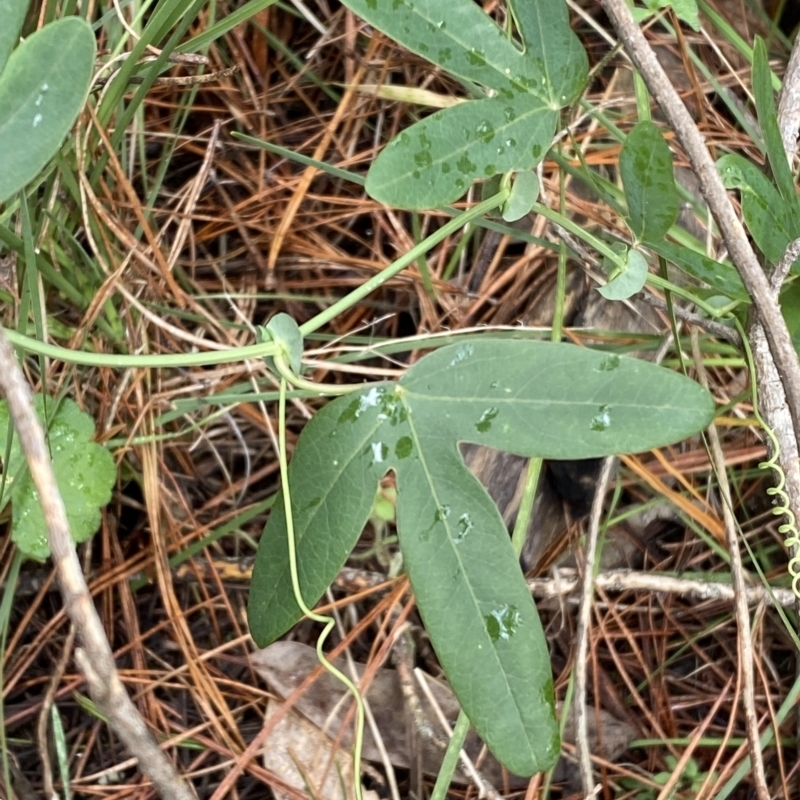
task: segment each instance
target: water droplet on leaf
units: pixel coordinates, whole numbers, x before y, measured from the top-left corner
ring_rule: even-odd
[[[475,426],[478,431],[484,433],[490,430],[493,421],[497,416],[499,412],[496,407],[490,407],[484,411]]]
[[[464,174],[473,174],[476,169],[476,165],[470,160],[466,154],[462,155],[456,163],[457,169]]]
[[[431,153],[426,150],[422,150],[424,151],[419,151],[414,154],[414,161],[417,166],[424,168],[432,166],[433,161]]]
[[[474,528],[474,524],[469,514],[465,512],[459,516],[457,523],[457,531],[453,539],[455,544],[461,544],[467,536]]]
[[[451,512],[451,507],[448,505],[440,505],[437,509],[434,515],[434,522],[441,522],[448,518]]]
[[[382,442],[375,442],[370,445],[372,456],[372,464],[383,463],[389,455],[389,449],[388,445]]]
[[[489,142],[495,135],[495,130],[491,123],[487,120],[483,120],[476,128],[476,133],[480,141]]]
[[[618,368],[620,364],[620,357],[616,354],[610,354],[603,359],[596,371],[601,372],[612,371]]]
[[[472,66],[486,66],[486,61],[485,54],[483,50],[472,48],[468,54],[468,60]]]
[[[500,639],[508,640],[517,632],[522,620],[521,615],[515,605],[503,604],[489,613],[485,618],[486,630],[492,640],[496,642]]]
[[[610,407],[607,405],[601,405],[598,410],[598,413],[590,420],[590,429],[593,431],[604,431],[608,429],[611,423]]]
[[[474,346],[471,344],[465,344],[457,348],[455,355],[448,365],[448,367],[453,367],[468,360],[474,353]]]
[[[410,456],[413,450],[413,442],[411,438],[412,437],[404,436],[398,439],[395,446],[395,455],[400,459],[404,459]]]

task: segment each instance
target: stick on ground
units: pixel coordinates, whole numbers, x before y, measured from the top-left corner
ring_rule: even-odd
[[[83,647],[76,648],[75,659],[85,678],[91,697],[108,720],[110,726],[139,761],[141,769],[151,780],[162,797],[171,800],[196,800],[188,786],[179,776],[156,742],[120,680],[102,623],[94,605],[78,560],[75,545],[70,533],[64,505],[56,483],[43,431],[35,412],[32,393],[17,362],[13,349],[0,328],[0,391],[5,395],[13,422],[34,483],[39,494],[48,531],[48,539],[66,612],[74,625]]]

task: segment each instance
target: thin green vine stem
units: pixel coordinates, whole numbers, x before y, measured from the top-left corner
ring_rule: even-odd
[[[277,348],[273,342],[254,344],[241,347],[171,355],[95,353],[75,350],[43,342],[8,329],[4,328],[3,331],[7,339],[16,347],[25,351],[46,356],[58,361],[93,367],[107,367],[119,369],[134,368],[183,368],[228,363],[274,356]]]
[[[695,305],[707,314],[711,319],[719,319],[728,316],[732,307],[715,308],[681,287],[655,274],[649,273],[647,277],[647,282],[652,285],[672,294],[679,296]],[[733,303],[732,306],[738,305],[738,303]]]
[[[361,763],[365,718],[364,703],[356,685],[327,659],[322,648],[327,637],[335,625],[335,620],[331,617],[318,614],[311,610],[305,602],[300,589],[296,545],[288,470],[288,464],[286,442],[286,407],[287,381],[281,376],[279,396],[279,460],[286,525],[291,579],[295,601],[305,616],[325,626],[317,640],[316,650],[319,661],[327,671],[347,687],[354,697],[357,707],[355,738],[353,752],[354,789],[356,800],[362,800],[361,783]],[[284,369],[290,372],[283,353],[277,353],[274,357],[276,368],[280,369],[281,362]]]
[[[540,203],[535,202],[532,207],[532,211],[548,219],[583,241],[614,264],[619,269],[625,269],[625,259],[608,245],[600,239],[587,232],[583,227],[561,214]]]
[[[543,465],[543,459],[539,457],[529,459],[526,470],[526,478],[523,494],[512,535],[512,545],[517,557],[521,557],[532,515],[534,503]]]
[[[504,204],[510,195],[510,190],[502,190],[490,198],[481,202],[445,224],[386,268],[346,296],[299,327],[304,337],[317,330],[383,285],[409,265],[415,262],[419,256],[473,220]]]
[[[7,635],[10,628],[10,620],[19,574],[24,558],[19,548],[15,548],[14,552],[0,599],[0,685],[4,685],[3,680],[3,665],[5,661]],[[10,781],[10,750],[7,744],[7,732],[5,726],[5,711],[2,694],[0,694],[0,759],[4,785],[8,787],[12,785]]]
[[[459,714],[442,763],[430,800],[445,800],[460,754],[470,727],[470,721],[462,709]]]
[[[626,269],[626,263],[625,258],[600,239],[589,233],[582,227],[563,215],[539,203],[534,203],[532,210],[568,231],[591,247],[614,264],[614,269],[622,271]],[[715,320],[729,313],[730,308],[717,309],[706,303],[686,290],[650,272],[647,277],[648,283],[662,289],[666,290],[691,302]]]
[[[307,380],[296,375],[284,358],[276,355],[273,360],[276,370],[282,379],[295,388],[316,393],[320,396],[337,396],[346,395],[372,385],[376,385],[381,382],[366,382],[343,385],[335,384],[322,384]]]
[[[7,338],[17,348],[67,363],[119,369],[132,368],[184,368],[228,363],[275,356],[277,349],[273,342],[259,343],[242,347],[192,353],[164,355],[140,355],[97,353],[77,351],[43,342],[10,330],[4,329]],[[470,222],[503,204],[507,199],[509,191],[503,191],[476,205],[448,222],[375,276],[304,324],[299,328],[304,336],[321,328],[337,316],[365,298],[416,260],[419,256]]]

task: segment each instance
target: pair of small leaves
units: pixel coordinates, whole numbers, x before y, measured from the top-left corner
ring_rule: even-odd
[[[649,120],[637,124],[627,136],[620,155],[620,175],[627,204],[626,221],[637,242],[647,244],[661,242],[677,219],[680,203],[674,179],[671,153],[658,128]],[[646,282],[648,268],[646,259],[635,245],[631,249],[623,246],[616,248],[621,261],[615,268],[609,263],[609,282],[599,290],[608,300],[623,300],[640,291]]]
[[[735,268],[731,264],[719,262],[705,255],[702,243],[696,242],[694,246],[684,243],[680,245],[666,240],[655,241],[651,239],[646,242],[647,249],[662,257],[702,283],[709,285],[714,293],[744,303],[749,303],[750,299]],[[592,187],[600,199],[624,217],[628,216],[616,186],[597,172],[589,172]],[[684,242],[691,241],[691,237],[684,237]],[[611,264],[609,269],[616,269],[615,265]]]
[[[52,22],[33,34],[12,51],[17,41],[28,5],[28,0],[0,0],[0,148],[0,204],[29,182],[42,170],[57,151],[85,102],[93,69],[96,48],[94,35],[89,23],[77,17],[69,17]]]
[[[568,459],[638,451],[679,440],[709,424],[714,406],[709,394],[692,381],[651,364],[559,344],[482,339],[445,347],[421,359],[396,383],[380,383],[330,402],[304,427],[288,470],[301,590],[306,603],[313,607],[340,570],[359,537],[370,512],[379,482],[390,470],[395,473],[398,488],[397,519],[399,542],[421,614],[446,674],[470,720],[497,758],[516,774],[528,775],[551,766],[558,753],[549,658],[542,629],[501,517],[487,493],[465,465],[457,444],[470,442],[527,456]],[[249,600],[250,632],[261,647],[273,642],[302,617],[292,590],[283,502],[277,501],[261,540]]]
[[[92,419],[70,399],[61,400],[53,412],[57,400],[47,398],[47,408],[41,394],[35,397],[35,409],[40,422],[48,418],[47,439],[52,459],[52,467],[65,507],[72,537],[77,542],[85,541],[95,533],[100,523],[100,510],[111,500],[111,492],[116,476],[114,458],[104,446],[91,441],[95,428]],[[10,501],[12,505],[12,538],[23,553],[30,558],[43,561],[50,553],[45,522],[38,493],[28,470],[17,436],[13,437],[7,464],[8,436],[12,430],[7,404],[4,400],[0,405],[0,454],[4,468],[0,480],[4,482],[1,509]]]
[[[571,101],[583,87],[589,69],[585,51],[570,26],[564,0],[508,2],[523,43],[521,48],[471,0],[393,0],[392,4],[376,0],[345,0],[345,5],[376,28],[473,87],[486,87],[493,97],[468,101],[435,113],[405,130],[386,146],[369,171],[366,184],[368,193],[383,204],[418,209],[447,205],[462,196],[476,180],[484,180],[506,172],[531,170],[544,156],[552,141],[560,108]]]

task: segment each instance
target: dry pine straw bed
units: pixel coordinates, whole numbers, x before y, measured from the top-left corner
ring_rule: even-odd
[[[200,87],[150,217],[166,260],[180,235],[184,244],[167,265],[180,280],[168,280],[132,259],[108,291],[128,327],[130,349],[164,354],[184,351],[200,340],[229,346],[253,343],[250,327],[282,309],[301,322],[377,272],[415,242],[412,215],[373,204],[357,186],[305,170],[294,163],[230,139],[234,128],[363,174],[380,145],[412,121],[420,109],[358,91],[359,85],[393,83],[453,94],[454,82],[379,35],[367,36],[359,19],[322,1],[310,7],[328,30],[324,38],[306,21],[274,6],[211,49],[214,70],[237,64],[240,71]],[[254,759],[242,765],[239,756],[260,727],[267,692],[247,661],[253,646],[246,627],[247,567],[267,514],[257,506],[276,491],[275,407],[245,402],[210,420],[205,405],[154,430],[153,419],[183,400],[273,385],[261,363],[172,371],[91,370],[53,363],[43,383],[50,393],[64,387],[96,418],[101,437],[126,440],[116,451],[120,479],[99,533],[82,551],[86,572],[125,682],[152,728],[172,741],[167,750],[202,798],[208,798],[236,762],[243,768],[230,796],[261,798],[274,778]],[[736,638],[730,604],[649,591],[597,596],[593,619],[589,690],[614,714],[634,725],[641,744],[599,773],[608,797],[620,775],[666,770],[668,754],[679,758],[702,724],[709,743],[700,743],[692,753],[702,772],[715,768],[720,783],[744,758]],[[66,732],[72,789],[76,796],[127,798],[153,796],[107,727],[86,709],[86,692],[71,657],[73,642],[48,568],[26,564],[13,609],[4,664],[5,720],[12,762],[35,793],[43,790],[43,760],[55,765],[51,737],[40,743],[36,726],[46,704],[56,703]],[[384,337],[532,320],[554,274],[553,254],[502,238],[476,278],[479,233],[449,280],[441,277],[462,233],[428,255],[436,296],[429,297],[414,267],[332,323],[329,332],[340,336],[361,330]],[[715,485],[702,443],[695,441],[627,462],[620,471],[629,503],[694,492],[694,527],[673,521],[647,558],[648,570],[712,573],[726,568],[709,544],[721,531]],[[753,468],[765,453],[759,435],[737,421],[750,415],[746,402],[737,404],[720,427],[744,534],[775,580],[786,568],[773,518],[766,511],[764,475]],[[795,650],[774,609],[758,606],[752,617],[757,656],[757,708],[764,731],[795,675]],[[360,592],[357,584],[341,583],[333,595],[353,631],[353,656],[366,661],[392,632],[398,609],[410,599],[399,582]],[[119,231],[134,230],[139,213],[113,160],[96,188],[99,209],[91,210],[115,260],[104,266],[111,272],[122,264],[131,244]],[[155,175],[176,106],[189,86],[155,86],[145,104],[147,171]],[[690,91],[708,140],[756,156],[698,75]],[[559,697],[569,681],[574,633],[573,605],[543,607]],[[635,118],[617,60],[598,75],[588,98],[617,108],[621,127],[630,128]],[[793,741],[764,753],[772,791],[792,793],[797,762]],[[591,165],[613,165],[618,152],[600,129],[577,131]],[[745,385],[741,369],[710,368],[714,393],[721,404],[738,397]],[[570,193],[572,208],[594,226],[618,227],[608,211]],[[231,530],[172,571],[166,560],[227,525]],[[739,94],[738,80],[706,46],[709,65],[732,93]],[[73,326],[86,322],[51,291],[51,311]],[[292,437],[296,437],[315,404],[297,404],[290,409]],[[605,45],[579,20],[593,64],[605,54]],[[258,25],[303,59],[298,67],[265,40]],[[323,382],[360,379],[320,368],[314,378]],[[419,217],[423,234],[443,223],[440,214]],[[550,193],[559,187],[554,163],[544,169]],[[718,43],[734,68],[742,64],[723,40]],[[375,360],[366,362],[374,373],[398,364]],[[1,564],[9,565],[12,544],[4,537]],[[574,523],[562,546],[576,542],[581,523]],[[192,207],[177,212],[178,202],[197,191]],[[375,558],[353,563],[360,568],[382,569]],[[680,60],[680,46],[665,39],[663,47]],[[301,624],[297,636],[310,641],[316,631]],[[215,121],[222,123],[216,146],[209,146]],[[29,360],[29,378],[39,384],[36,361]],[[131,297],[155,313],[147,316],[132,306]],[[360,549],[371,546],[373,532],[367,529]],[[542,221],[533,222],[536,234],[548,235]],[[602,26],[604,20],[589,2],[584,4]],[[747,780],[733,796],[747,797]],[[171,434],[155,444],[148,434]],[[97,348],[104,345],[88,323]],[[145,238],[135,246],[149,254]]]

